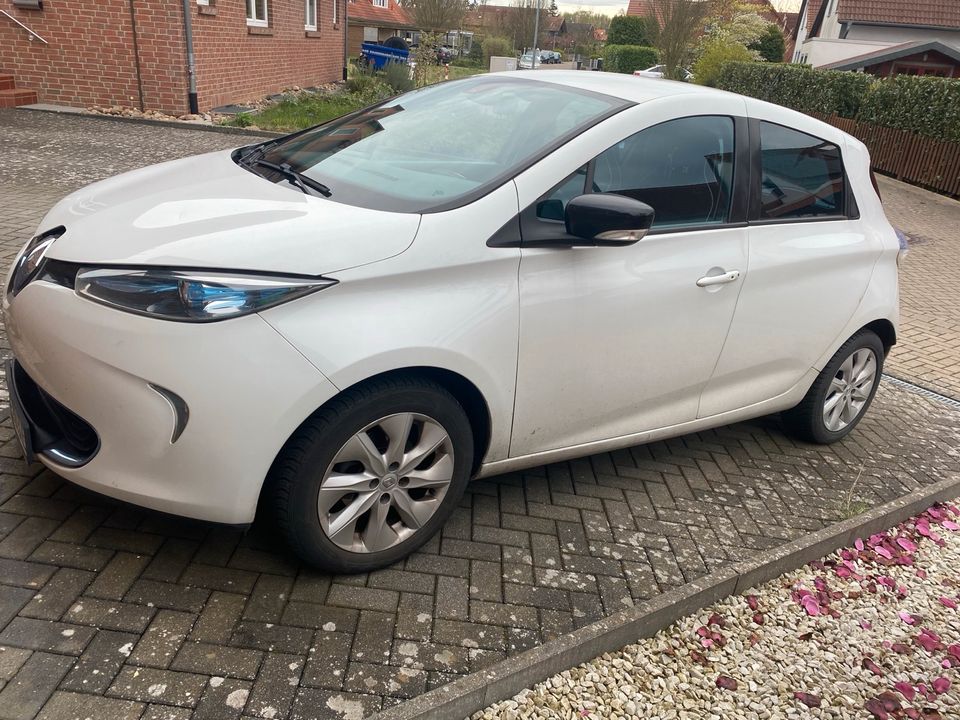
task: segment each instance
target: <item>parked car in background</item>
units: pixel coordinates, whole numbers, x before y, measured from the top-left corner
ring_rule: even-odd
[[[661,64],[653,66],[644,70],[637,70],[632,74],[639,77],[656,78],[662,79],[664,77],[666,70],[666,66]],[[689,70],[683,69],[683,80],[687,82],[692,81],[694,76]]]
[[[81,189],[54,205],[12,265],[1,305],[11,353],[6,375],[12,425],[26,455],[81,486],[158,510],[221,523],[248,524],[261,512],[305,562],[336,572],[366,572],[397,561],[426,543],[457,507],[470,481],[778,413],[786,430],[807,442],[832,443],[852,432],[871,404],[897,331],[899,239],[884,215],[863,143],[826,123],[777,105],[697,86],[620,75],[561,71],[487,74],[419,89],[308,130],[241,148],[146,167]]]
[[[451,63],[456,56],[456,50],[449,46],[442,45],[437,47],[437,63],[441,65]]]
[[[542,64],[540,57],[530,52],[522,54],[518,63],[518,69],[534,69]]]
[[[560,53],[555,51],[545,50],[540,52],[540,61],[544,64],[560,64],[562,61],[562,57]]]

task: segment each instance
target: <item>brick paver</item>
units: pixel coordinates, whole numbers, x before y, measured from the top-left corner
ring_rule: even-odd
[[[277,543],[268,526],[247,532],[159,515],[84,491],[21,459],[5,409],[0,409],[0,719],[87,717],[154,718],[227,717],[357,719],[723,566],[960,471],[960,412],[884,383],[870,414],[852,436],[832,448],[796,444],[782,434],[776,417],[476,482],[442,532],[411,558],[390,569],[359,576],[329,576],[301,567]],[[34,229],[42,212],[66,191],[88,180],[156,160],[234,145],[237,137],[0,110],[0,209],[0,250],[5,264]],[[918,272],[907,274],[905,295],[936,304],[944,292]],[[908,191],[884,185],[892,216],[911,207]],[[944,241],[937,263],[956,272],[960,258]],[[949,229],[930,226],[927,237],[948,237]]]
[[[901,323],[899,343],[888,361],[887,371],[894,375],[931,388],[960,400],[960,231],[960,202],[884,177],[878,177],[887,214],[892,223],[906,234],[910,241],[910,251],[901,269]]]

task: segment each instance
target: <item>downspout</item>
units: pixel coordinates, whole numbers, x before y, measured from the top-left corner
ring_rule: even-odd
[[[183,0],[184,24],[185,40],[187,56],[189,88],[188,96],[189,110],[191,114],[199,114],[196,80],[196,76],[195,57],[193,45],[192,23],[191,10],[191,0]]]
[[[349,0],[344,0],[344,7],[342,19],[344,37],[342,79],[345,83],[348,76],[348,32],[349,28],[348,11],[348,6]],[[340,0],[334,0],[334,2],[338,2]]]
[[[145,111],[145,103],[140,59],[139,54],[139,45],[138,32],[135,14],[134,0],[130,0],[129,6],[130,10],[132,34],[136,74],[139,98],[139,108],[141,112]]]

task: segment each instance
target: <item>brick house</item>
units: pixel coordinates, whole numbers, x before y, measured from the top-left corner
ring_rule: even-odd
[[[121,105],[181,114],[190,111],[188,59],[184,8],[188,6],[195,61],[196,97],[199,110],[258,99],[292,86],[309,87],[341,79],[344,65],[344,23],[346,0],[78,0],[0,0],[0,107],[4,106],[4,92],[32,91],[37,99],[19,96],[15,104],[36,101],[74,106]],[[10,89],[14,81],[20,91]]]
[[[862,70],[880,75],[904,73],[913,74],[931,74],[949,77],[960,77],[960,65],[956,58],[960,45],[960,0],[825,0],[803,0],[792,36],[796,40],[793,62],[809,64],[815,67]]]
[[[415,40],[415,22],[406,9],[395,0],[348,0],[347,7],[349,20],[348,41],[348,57],[355,57],[359,55],[362,42],[366,41],[381,42],[389,37],[398,36],[411,43]]]

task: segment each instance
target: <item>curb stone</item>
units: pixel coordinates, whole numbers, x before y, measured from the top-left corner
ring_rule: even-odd
[[[760,553],[752,560],[730,565],[631,608],[578,629],[561,637],[378,713],[370,720],[460,720],[496,702],[507,699],[528,687],[607,652],[615,651],[643,637],[649,637],[681,618],[732,594],[737,594],[853,543],[855,539],[887,529],[921,512],[936,502],[960,496],[960,479],[959,475],[916,490],[855,517],[839,522],[774,549]]]
[[[52,113],[92,119],[97,120],[140,124],[167,128],[196,130],[207,132],[242,135],[254,137],[281,137],[290,134],[264,130],[251,130],[244,128],[183,121],[164,121],[147,118],[106,115],[48,108],[24,107],[18,107],[17,111]]]

